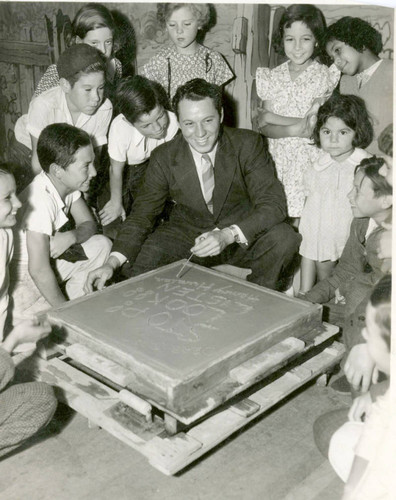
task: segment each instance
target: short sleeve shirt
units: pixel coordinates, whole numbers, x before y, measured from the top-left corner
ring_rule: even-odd
[[[28,259],[26,244],[26,231],[28,230],[52,236],[69,220],[68,216],[72,206],[81,196],[80,192],[76,191],[66,196],[64,202],[48,176],[45,172],[40,172],[19,196],[22,206],[18,215],[18,236],[15,242],[15,259],[21,262],[27,263]]]
[[[88,133],[91,137],[94,147],[100,146],[107,143],[107,135],[112,115],[112,103],[106,98],[95,114],[91,115],[80,113],[77,122],[73,123],[72,117],[69,111],[65,95],[61,87],[54,87],[33,98],[29,106],[28,114],[19,118],[15,126],[15,135],[17,140],[26,146],[31,150],[31,144],[30,133],[33,137],[38,138],[42,130],[48,125],[55,123],[67,123],[83,130]]]
[[[119,162],[124,162],[130,165],[138,165],[149,159],[152,151],[158,146],[171,140],[176,134],[178,130],[178,125],[176,116],[174,113],[167,111],[169,119],[169,124],[165,138],[160,139],[146,138],[127,120],[123,114],[119,114],[112,122],[109,133],[108,146],[108,150],[110,158]]]

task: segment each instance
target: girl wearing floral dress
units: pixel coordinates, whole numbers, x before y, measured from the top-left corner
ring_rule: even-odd
[[[202,78],[207,81],[221,86],[230,81],[234,76],[221,54],[200,44],[197,39],[198,32],[207,28],[209,21],[209,4],[167,3],[160,3],[157,7],[157,15],[159,23],[166,26],[172,44],[163,48],[142,67],[140,73],[149,79],[156,81],[162,85],[171,100],[179,86],[194,78]]]
[[[310,137],[316,120],[315,115],[320,104],[331,95],[339,80],[340,72],[334,65],[329,68],[316,59],[321,55],[320,43],[326,26],[324,17],[321,11],[313,5],[292,5],[287,8],[280,21],[278,32],[275,34],[273,42],[277,51],[285,54],[288,60],[274,69],[258,68],[256,75],[257,94],[263,103],[259,119],[260,131],[269,138],[269,148],[275,162],[278,176],[284,187],[288,206],[288,215],[297,227],[304,203],[303,180],[304,171],[318,157],[318,149],[311,144]]]

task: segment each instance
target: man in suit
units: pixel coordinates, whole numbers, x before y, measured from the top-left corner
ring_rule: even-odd
[[[112,252],[106,264],[89,275],[86,285],[87,291],[102,288],[117,268],[128,261],[130,266],[128,274],[134,276],[195,254],[192,261],[207,267],[225,263],[252,269],[249,281],[274,289],[278,287],[279,275],[291,262],[298,249],[300,237],[286,222],[286,203],[282,186],[275,176],[274,164],[263,138],[255,132],[222,127],[223,113],[220,88],[201,79],[195,79],[178,88],[172,103],[182,132],[173,139],[153,150],[140,193],[134,203],[133,210],[123,224],[114,243]],[[152,229],[169,196],[175,203],[168,221]]]

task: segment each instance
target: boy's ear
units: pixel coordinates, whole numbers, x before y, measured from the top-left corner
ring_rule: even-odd
[[[78,44],[84,43],[82,39],[77,35],[76,35],[75,39],[75,43]]]
[[[67,79],[63,78],[60,78],[60,86],[61,88],[66,94],[70,92],[71,88],[72,88],[70,83]]]
[[[393,203],[393,196],[391,195],[385,195],[383,196],[382,197],[382,203],[383,209],[388,209],[392,207]]]
[[[61,166],[55,163],[52,163],[49,168],[49,170],[55,177],[60,178],[61,175],[64,170]]]

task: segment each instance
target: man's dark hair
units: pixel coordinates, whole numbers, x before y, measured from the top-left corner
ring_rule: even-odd
[[[222,108],[222,89],[218,86],[200,78],[192,79],[178,88],[172,100],[172,107],[178,118],[179,118],[178,109],[179,102],[184,99],[195,101],[201,101],[208,97],[211,98],[216,109],[221,116]]]
[[[37,145],[37,153],[40,164],[43,170],[48,173],[51,164],[56,164],[65,169],[74,161],[75,153],[81,148],[91,144],[91,140],[88,134],[84,131],[71,125],[64,123],[58,123],[49,125],[43,129],[39,137]]]

